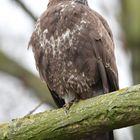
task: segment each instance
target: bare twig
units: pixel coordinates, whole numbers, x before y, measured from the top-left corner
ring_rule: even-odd
[[[37,18],[29,8],[27,8],[27,6],[20,0],[10,0],[16,2],[29,16],[30,17],[31,17],[34,22],[35,20],[36,22]]]

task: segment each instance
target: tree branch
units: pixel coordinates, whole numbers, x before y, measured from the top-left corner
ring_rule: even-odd
[[[31,12],[32,11],[28,9],[30,8],[26,8],[28,7],[20,0],[11,0],[17,3],[27,14],[27,16],[28,14],[30,18],[31,17],[34,22],[37,20],[37,17]]]
[[[25,86],[32,89],[37,96],[38,96],[43,102],[45,98],[46,103],[50,104],[51,106],[55,106],[56,108],[56,106],[50,94],[46,85],[42,82],[41,82],[40,78],[39,78],[33,74],[29,71],[24,68],[4,54],[3,52],[0,52],[0,71],[4,72],[8,74],[17,78],[22,81]]]
[[[36,140],[40,139],[61,140],[77,138],[86,134],[101,132],[103,132],[124,127],[132,125],[139,124],[140,122],[140,85],[139,85],[123,89],[119,91],[85,100],[73,104],[66,114],[65,108],[54,110],[49,111],[33,115],[24,117],[24,118],[14,120],[14,121],[0,125],[0,137],[2,140],[6,139],[11,140],[20,140],[18,139],[26,140],[24,139]]]

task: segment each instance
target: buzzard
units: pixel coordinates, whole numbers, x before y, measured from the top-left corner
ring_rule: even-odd
[[[61,107],[65,104],[81,99],[86,99],[113,91],[118,90],[118,75],[114,53],[114,46],[112,33],[108,24],[104,18],[99,14],[89,8],[87,0],[49,0],[49,3],[47,9],[41,16],[37,21],[29,43],[29,47],[31,47],[33,51],[35,58],[37,68],[41,77],[46,83],[58,107]],[[109,140],[110,135],[102,134],[103,140]],[[101,140],[100,136],[93,139],[96,140]]]

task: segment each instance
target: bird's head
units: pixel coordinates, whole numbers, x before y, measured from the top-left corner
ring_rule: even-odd
[[[61,2],[67,1],[71,1],[83,4],[84,5],[88,6],[88,1],[86,0],[49,0],[49,2],[48,6],[50,6],[58,4]]]

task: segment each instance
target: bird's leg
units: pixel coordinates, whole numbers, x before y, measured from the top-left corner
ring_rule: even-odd
[[[69,93],[65,94],[62,98],[64,99],[65,103],[63,106],[65,113],[67,114],[69,110],[72,105],[77,99],[76,95],[73,93]]]
[[[71,106],[75,103],[79,101],[77,98],[69,102],[64,104],[63,107],[66,114],[67,115]]]
[[[69,110],[72,105],[74,101],[71,101],[71,102],[65,104],[62,106],[68,110]]]
[[[70,108],[74,102],[75,101],[70,101],[72,102],[67,103],[66,102],[63,106],[66,116],[68,113]]]

